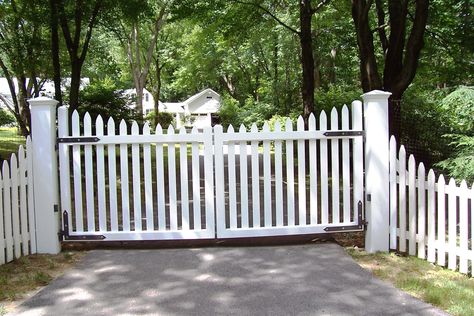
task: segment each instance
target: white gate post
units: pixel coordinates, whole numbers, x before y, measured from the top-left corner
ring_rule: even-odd
[[[389,251],[389,134],[388,99],[392,93],[376,90],[361,95],[364,102],[364,121],[366,137],[365,142],[365,174],[366,196],[366,221],[368,222],[365,240],[365,248],[367,252],[372,253],[379,251]]]
[[[56,107],[58,101],[45,97],[40,97],[29,100],[31,115],[31,132],[33,151],[33,179],[34,199],[37,252],[42,253],[57,254],[61,250],[58,237],[59,227],[59,213],[57,207],[54,206],[58,204],[58,175],[57,160],[55,148],[56,140]]]

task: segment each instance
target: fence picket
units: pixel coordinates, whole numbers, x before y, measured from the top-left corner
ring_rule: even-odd
[[[332,213],[333,223],[340,223],[340,208],[339,185],[339,139],[330,139],[331,151],[331,185],[332,207]],[[338,112],[334,107],[331,112],[331,119],[330,130],[338,130]]]
[[[350,209],[350,174],[349,141],[348,137],[342,140],[342,162],[343,194],[343,223],[350,223]],[[342,124],[341,126],[343,130],[349,130],[349,113],[348,108],[345,104],[342,109]]]
[[[282,140],[275,140],[274,145],[275,152],[274,153],[275,175],[275,216],[276,226],[284,226],[283,193],[283,174],[282,151]],[[279,121],[276,121],[274,127],[274,132],[281,132],[281,125]]]
[[[328,212],[329,207],[328,202],[329,197],[328,186],[328,162],[327,139],[320,139],[320,155],[319,162],[320,160],[321,184],[321,202],[322,224],[328,224],[329,220],[329,216]],[[327,119],[326,112],[322,111],[319,118],[320,124],[320,131],[327,131]]]
[[[83,204],[82,187],[82,170],[81,147],[78,145],[72,145],[73,163],[73,169],[74,191],[74,210],[76,229],[77,232],[84,232]],[[80,129],[79,115],[77,111],[74,111],[72,115],[71,121],[72,129],[72,136],[81,136]]]
[[[188,180],[188,170],[187,147],[187,143],[180,143],[180,171],[181,203],[182,230],[189,231],[190,227],[189,206]],[[186,129],[182,126],[179,132],[182,135],[186,134]]]
[[[104,145],[97,145],[96,148],[97,185],[98,210],[99,226],[99,230],[103,232],[107,230],[106,202],[105,174],[104,153]],[[103,134],[104,130],[102,117],[98,114],[96,121],[96,135],[100,138]]]
[[[157,204],[158,226],[158,230],[162,231],[166,230],[166,219],[165,196],[165,181],[164,174],[163,143],[157,143],[155,150],[156,156],[155,158],[156,162],[157,196]],[[155,131],[155,135],[163,135],[161,124],[157,124]]]
[[[390,152],[389,163],[390,171],[389,169],[390,193],[390,249],[397,249],[397,199],[397,167],[396,146],[397,146],[395,137],[393,135],[390,139]]]
[[[91,232],[95,231],[95,203],[94,199],[95,195],[93,171],[92,149],[92,145],[84,145],[85,159],[85,175],[86,197],[87,228],[88,231]],[[86,113],[83,120],[84,126],[84,136],[92,136],[92,124],[90,114]]]
[[[27,193],[28,220],[28,226],[29,236],[28,236],[30,243],[30,253],[32,254],[36,253],[37,248],[36,247],[36,240],[35,217],[34,197],[33,192],[33,179],[32,174],[33,166],[32,143],[29,135],[26,139],[26,148],[27,156],[26,154],[27,166],[27,184],[28,188]],[[3,204],[0,198],[0,206]],[[1,177],[0,179],[0,185],[1,183]],[[0,195],[1,198],[1,192]]]
[[[474,276],[474,257],[473,259],[472,255],[474,252],[474,242],[471,240],[474,239],[474,183],[472,183],[471,186],[471,190],[469,191],[470,205],[470,231],[471,241],[470,243],[471,247],[470,252],[471,250],[471,277]]]
[[[18,171],[18,162],[17,157],[15,153],[13,153],[10,158],[11,186],[12,217],[14,254],[15,259],[18,259],[21,255],[21,247],[20,228],[19,205],[19,195],[18,188],[19,190]]]
[[[69,227],[72,227],[72,218],[73,216],[71,208],[70,166],[69,151],[70,153],[69,147],[64,145],[59,144],[58,150],[59,152],[60,189],[61,197],[60,195],[62,211],[66,211],[69,215],[68,220]],[[58,137],[65,137],[69,136],[69,118],[68,109],[65,105],[58,108]]]
[[[168,146],[168,170],[169,182],[168,180],[169,188],[169,203],[170,229],[174,231],[178,229],[177,216],[178,216],[177,211],[177,206],[176,199],[177,201],[176,183],[177,185],[176,176],[176,162],[175,147],[175,143],[169,143]],[[175,133],[174,128],[171,124],[168,128],[167,133],[169,135],[174,135]]]
[[[306,225],[306,175],[305,166],[306,162],[305,161],[305,140],[297,140],[297,148],[298,170],[298,221],[300,226]],[[304,120],[300,115],[297,121],[297,131],[304,131]]]
[[[416,163],[413,155],[410,155],[408,162],[408,188],[409,192],[408,207],[409,207],[408,214],[408,221],[409,225],[408,229],[409,249],[409,255],[416,255],[416,170]]]
[[[6,250],[6,262],[10,262],[14,258],[13,253],[13,236],[12,227],[11,192],[11,188],[10,169],[9,164],[6,159],[3,163],[3,171],[2,169],[3,177],[3,187],[4,197],[3,201],[4,219],[4,227]]]
[[[438,265],[445,266],[445,260],[446,254],[445,250],[446,244],[446,231],[445,233],[446,225],[445,223],[446,213],[445,190],[446,188],[444,176],[440,174],[438,181],[438,201],[437,199],[438,219],[437,224],[438,234],[437,239],[438,249],[437,253]]]
[[[286,174],[287,184],[287,216],[288,226],[294,226],[295,222],[294,193],[294,148],[293,140],[285,140],[286,165],[287,175]],[[293,131],[293,125],[292,121],[288,118],[285,124],[285,129],[288,133]]]
[[[435,243],[436,239],[435,235],[436,229],[436,217],[435,219],[436,212],[436,208],[435,199],[436,195],[435,190],[435,175],[433,169],[430,169],[428,176],[428,252],[427,261],[434,263],[435,261],[435,254],[436,250]]]
[[[406,252],[406,240],[407,242],[406,233],[406,225],[407,223],[406,208],[406,154],[405,147],[402,145],[399,151],[399,212],[399,237],[400,243],[399,248],[400,252]]]
[[[460,187],[460,191],[459,198],[460,196],[459,205],[459,222],[460,229],[459,231],[460,249],[459,272],[467,274],[468,272],[468,195],[469,191],[468,190],[466,180],[462,180]]]
[[[206,127],[203,129],[204,139],[204,168],[205,190],[205,208],[206,224],[206,228],[209,233],[206,237],[215,237],[215,217],[214,194],[214,179],[213,175],[214,169],[213,142],[212,127]]]
[[[142,231],[142,216],[141,193],[141,169],[140,148],[139,144],[132,144],[132,179],[133,201],[134,223],[134,231]],[[131,127],[131,136],[139,135],[139,129],[138,124],[135,120]]]
[[[318,221],[318,195],[317,184],[318,180],[317,173],[317,154],[316,139],[309,139],[309,152],[310,182],[310,225],[316,225]],[[316,124],[315,117],[312,112],[309,117],[308,126],[308,131],[316,131]]]
[[[146,225],[146,230],[150,231],[154,230],[154,219],[153,198],[152,175],[151,152],[151,147],[149,143],[143,145],[143,169],[145,189],[145,203]],[[143,127],[143,135],[150,135],[150,127],[148,122],[146,122]]]
[[[4,181],[3,170],[0,174],[0,265],[5,263],[7,262],[5,253],[6,243],[6,239],[4,238],[5,234],[5,228],[4,230],[6,220],[4,220],[6,213],[5,215],[5,210],[3,202],[4,198],[4,194],[5,192],[3,189],[3,185]]]
[[[457,253],[456,255],[457,239],[457,215],[456,202],[457,198],[454,192],[455,192],[457,188],[456,186],[455,179],[451,178],[448,185],[449,194],[448,195],[448,245],[449,249],[448,254],[448,268],[452,270],[456,270]]]
[[[263,141],[263,166],[264,196],[264,227],[272,227],[272,205],[271,182],[271,168],[270,145],[270,141]],[[269,122],[265,122],[262,129],[262,132],[269,132],[270,130],[268,123]]]
[[[120,144],[120,179],[121,187],[122,221],[122,231],[130,231],[130,214],[129,191],[129,183],[128,152],[128,144]],[[125,121],[121,120],[119,127],[119,132],[121,136],[127,135],[127,125]]]
[[[29,239],[28,224],[27,201],[27,176],[26,172],[27,168],[27,161],[25,155],[24,147],[20,145],[19,150],[18,158],[19,162],[19,177],[20,199],[20,211],[21,233],[21,237],[22,251],[23,255],[29,255],[29,245],[28,243]]]
[[[260,227],[260,195],[259,164],[258,141],[252,141],[251,144],[252,169],[252,203],[253,227]],[[258,133],[258,128],[254,123],[251,127],[251,133]]]
[[[216,216],[218,232],[219,234],[219,230],[226,227],[225,214],[225,189],[223,184],[225,177],[224,165],[223,142],[222,137],[223,131],[223,127],[220,125],[216,125],[214,128],[214,137],[215,145],[214,143],[215,153],[215,179],[216,183],[220,183],[220,185],[216,185]],[[204,151],[206,155],[206,147]],[[208,212],[208,210],[205,211]]]
[[[110,225],[111,231],[116,232],[118,231],[118,221],[117,188],[117,180],[116,157],[116,146],[112,144],[107,146],[108,154],[108,173],[109,195],[110,221]],[[115,123],[112,117],[110,117],[107,123],[107,135],[114,136],[115,134]]]
[[[364,170],[363,137],[358,137],[353,140],[353,209],[355,214],[357,214],[358,210],[358,202],[364,203],[364,190],[363,186]],[[363,126],[362,102],[358,101],[354,101],[352,104],[352,127],[354,130],[363,131]],[[354,215],[355,218],[357,215]]]
[[[192,181],[193,203],[193,217],[194,229],[201,229],[201,217],[200,194],[200,165],[199,148],[199,144],[193,141],[192,146]],[[193,127],[191,134],[195,135],[199,133],[196,127]]]
[[[425,177],[425,168],[423,163],[420,163],[418,167],[418,181],[417,185],[418,189],[417,196],[418,194],[418,215],[417,213],[418,221],[417,220],[418,227],[418,248],[417,250],[418,254],[418,258],[425,259],[426,253],[426,234],[425,230],[426,224],[426,206]]]
[[[248,179],[247,156],[247,141],[241,141],[239,150],[240,166],[240,197],[241,205],[240,203],[241,219],[241,224],[242,228],[249,228],[248,198]],[[244,125],[241,125],[239,129],[239,133],[242,134],[246,133],[246,129]]]
[[[237,228],[237,209],[236,188],[236,184],[235,161],[235,142],[228,142],[227,144],[228,152],[227,156],[228,162],[228,182],[229,204],[229,217],[230,229],[234,229]],[[229,134],[234,134],[234,129],[232,125],[229,125],[227,132]]]

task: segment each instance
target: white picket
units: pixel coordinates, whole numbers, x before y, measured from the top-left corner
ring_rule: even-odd
[[[258,145],[258,141],[251,141],[251,150],[252,170],[251,175],[252,173],[252,209],[253,227],[260,227],[260,189],[259,160]],[[252,124],[250,132],[253,133],[258,133],[258,129],[256,125]]]
[[[297,148],[298,170],[298,221],[300,226],[306,225],[306,174],[305,167],[306,169],[305,152],[305,140],[297,140]],[[297,123],[297,131],[304,131],[305,129],[303,117],[299,116]]]
[[[163,232],[166,228],[166,219],[165,196],[165,181],[164,174],[163,143],[157,143],[155,150],[156,169],[157,193],[157,203],[158,225],[158,230]],[[157,124],[155,131],[155,135],[162,136],[163,134],[162,128],[160,124]]]
[[[318,221],[318,186],[317,163],[317,154],[316,139],[309,139],[309,152],[310,182],[310,225],[316,225]],[[308,124],[308,131],[316,131],[316,121],[315,117],[312,112],[309,117]]]
[[[286,165],[287,175],[286,174],[287,186],[287,216],[288,226],[295,226],[295,209],[294,202],[295,204],[294,195],[294,151],[294,147],[293,140],[285,140]],[[286,132],[293,132],[293,124],[289,117],[286,121],[285,128]]]
[[[399,175],[399,241],[400,239],[399,251],[406,252],[406,229],[407,219],[406,214],[407,216],[406,209],[406,176],[406,153],[405,148],[402,144],[399,151],[399,169],[398,167]]]
[[[471,190],[469,191],[470,205],[470,220],[471,218],[470,225],[470,231],[471,241],[470,243],[471,247],[470,251],[471,257],[470,255],[471,261],[471,277],[474,276],[474,256],[473,258],[474,252],[474,242],[472,241],[474,238],[474,183],[472,184],[471,185]]]
[[[443,175],[440,175],[438,181],[438,192],[437,207],[438,211],[437,230],[438,231],[437,242],[438,247],[437,254],[438,265],[445,266],[446,248],[446,226],[445,222],[446,214],[445,189],[446,189],[445,180]]]
[[[132,179],[133,201],[134,223],[134,230],[138,232],[142,231],[142,216],[141,193],[141,169],[140,148],[139,144],[132,144]],[[134,121],[131,127],[131,136],[139,135],[139,129],[138,122]]]
[[[322,224],[329,224],[329,205],[328,201],[329,197],[328,186],[328,160],[327,139],[320,139],[320,155],[319,159],[320,163],[321,183],[321,218]],[[319,118],[320,124],[320,130],[323,131],[327,130],[327,119],[326,112],[322,111]]]
[[[92,153],[92,145],[89,144],[84,146],[85,160],[85,175],[86,197],[87,228],[88,231],[91,232],[95,231],[95,204],[94,197],[95,199],[94,178],[93,166]],[[86,113],[83,120],[84,126],[84,136],[92,136],[92,124],[90,114]]]
[[[146,225],[146,230],[150,231],[154,230],[154,219],[153,198],[152,175],[151,152],[151,148],[150,144],[146,143],[143,146],[143,168],[145,191],[145,203]],[[143,135],[150,135],[150,127],[147,121],[143,127]]]
[[[177,182],[176,175],[176,164],[175,143],[169,143],[168,146],[168,171],[169,199],[169,203],[170,229],[174,231],[178,230],[178,225],[177,218],[178,220],[177,207],[177,193],[176,186]],[[174,135],[175,133],[174,128],[171,124],[167,130],[167,135]]]
[[[5,216],[5,210],[3,202],[4,198],[4,194],[3,185],[4,181],[3,180],[3,170],[0,174],[0,265],[5,263],[7,262],[5,254],[6,243],[6,239],[4,238],[5,232],[4,226],[5,224],[4,218]]]
[[[425,230],[426,222],[426,206],[425,175],[425,168],[423,163],[420,163],[418,167],[418,179],[417,186],[418,190],[417,194],[418,198],[418,212],[417,216],[418,220],[417,221],[418,227],[417,232],[418,230],[418,248],[417,250],[418,254],[418,258],[425,259],[426,253],[426,234]]]
[[[248,228],[249,226],[248,198],[248,179],[247,156],[248,158],[247,151],[247,141],[241,141],[239,149],[240,167],[240,201],[241,223],[241,228]],[[244,125],[241,125],[239,129],[239,134],[246,134],[246,129]]]
[[[448,195],[448,245],[449,249],[448,254],[448,268],[452,270],[456,270],[457,252],[456,254],[457,242],[457,210],[456,203],[457,197],[455,193],[457,188],[456,186],[455,179],[451,178],[448,185],[449,194]]]
[[[76,232],[84,232],[83,203],[82,178],[82,170],[81,147],[78,145],[72,145],[73,163],[73,169],[74,191],[74,212],[76,228]],[[81,136],[80,129],[80,121],[78,112],[74,110],[71,120],[71,124],[72,136]]]
[[[435,196],[436,198],[435,189],[435,174],[433,170],[434,169],[430,169],[428,176],[428,253],[427,260],[433,263],[435,262],[436,246],[435,247],[436,238],[435,234],[436,230],[436,207]]]
[[[363,188],[364,180],[364,160],[363,137],[356,137],[353,141],[353,206],[355,214],[358,210],[358,206],[359,202],[363,204],[364,198],[364,186]],[[358,101],[354,101],[352,104],[352,126],[353,130],[359,131],[363,130],[362,102]]]
[[[214,141],[215,163],[215,176],[216,188],[216,216],[218,233],[222,232],[220,230],[226,227],[225,208],[225,192],[224,183],[225,176],[224,165],[223,142],[222,138],[223,132],[223,127],[220,125],[216,125],[214,128]],[[210,212],[209,211],[206,206],[206,212]],[[204,152],[206,156],[206,147]],[[206,182],[207,180],[207,174],[206,176]]]
[[[201,198],[200,191],[200,167],[199,148],[199,144],[193,141],[191,151],[192,149],[192,181],[193,203],[193,217],[194,229],[201,229],[201,211],[200,196]],[[198,131],[196,127],[193,127],[191,134],[198,134]]]
[[[468,196],[469,192],[467,186],[466,180],[463,180],[460,185],[459,204],[459,224],[460,228],[459,233],[459,238],[460,242],[459,245],[460,249],[459,272],[467,274],[468,272]]]
[[[13,235],[14,255],[15,259],[18,259],[21,255],[21,245],[20,228],[19,205],[19,195],[18,188],[19,190],[18,171],[18,161],[15,153],[13,153],[10,158],[11,186],[11,193],[12,215]]]
[[[6,250],[6,262],[9,262],[14,259],[13,252],[13,236],[12,225],[11,200],[11,196],[10,189],[11,191],[10,169],[9,164],[6,159],[3,163],[2,173],[3,175],[3,188],[4,196],[3,200],[4,222],[4,227]]]
[[[189,205],[188,180],[188,170],[187,147],[187,143],[179,143],[180,153],[180,185],[181,191],[181,210],[182,230],[188,231],[190,228]],[[186,134],[186,129],[182,126],[179,132],[182,136]]]
[[[120,173],[121,195],[122,217],[122,231],[130,231],[130,214],[129,191],[129,183],[128,152],[128,144],[120,144]],[[124,136],[128,134],[127,129],[127,123],[122,119],[119,125],[119,130],[120,136]]]
[[[34,255],[37,251],[36,244],[35,215],[34,201],[33,188],[33,177],[31,176],[33,172],[33,166],[32,143],[29,135],[26,140],[26,148],[27,156],[26,154],[27,166],[27,184],[28,188],[27,192],[28,216],[28,226],[29,236],[28,236],[30,243],[30,253]],[[0,199],[0,206],[2,205],[2,201]],[[1,183],[1,177],[0,179],[0,185]]]
[[[19,178],[20,200],[20,211],[21,233],[21,237],[22,251],[23,255],[29,255],[29,239],[28,224],[27,201],[27,172],[26,174],[27,166],[27,161],[25,155],[24,147],[20,145],[18,157],[19,161]]]
[[[104,151],[104,145],[96,145],[96,165],[97,187],[98,209],[99,229],[102,233],[107,230],[106,202],[105,174]],[[98,114],[96,121],[96,134],[100,139],[103,135],[104,131],[103,121],[102,117]]]
[[[205,203],[206,227],[207,233],[204,237],[210,238],[211,237],[215,237],[215,216],[214,193],[214,169],[213,142],[212,127],[206,127],[203,129],[204,143],[204,169],[205,191]]]
[[[397,202],[397,168],[396,145],[396,141],[393,135],[390,140],[390,154],[389,163],[390,171],[389,169],[390,193],[390,249],[397,249]]]
[[[66,211],[68,214],[68,223],[69,227],[72,227],[72,221],[71,200],[70,177],[70,170],[69,147],[63,144],[59,143],[58,149],[59,153],[60,186],[61,210],[61,215],[62,217],[62,212]],[[58,137],[69,137],[69,118],[68,109],[65,105],[58,108]]]
[[[343,194],[343,223],[349,223],[351,214],[350,211],[351,210],[350,206],[350,163],[349,140],[347,137],[342,140],[342,162]],[[341,126],[343,130],[349,130],[349,113],[348,108],[345,104],[342,109],[342,124]]]
[[[112,144],[107,146],[108,154],[108,174],[109,196],[110,220],[110,225],[111,231],[116,232],[118,231],[118,214],[117,191],[117,180],[116,157],[116,146]],[[114,119],[110,117],[107,123],[107,135],[115,135],[115,124]]]
[[[339,186],[339,139],[330,139],[331,149],[331,185],[332,207],[332,213],[333,223],[340,223],[340,209]],[[331,112],[331,119],[330,130],[336,131],[339,129],[338,124],[338,115],[337,111],[334,107]]]
[[[280,227],[284,225],[283,202],[283,169],[282,158],[282,140],[275,140],[274,145],[274,153],[275,175],[275,206],[276,226]],[[276,121],[274,127],[274,132],[281,132],[281,126],[279,121]]]
[[[416,255],[416,170],[416,163],[413,155],[410,155],[408,162],[408,185],[409,195],[408,208],[409,206],[408,215],[408,220],[409,226],[408,230],[409,252],[410,255]]]
[[[229,201],[228,199],[229,219],[230,229],[234,229],[237,228],[237,209],[236,186],[235,159],[235,143],[231,142],[228,142],[227,145],[228,150],[227,154],[228,170],[228,187]],[[234,134],[234,129],[232,125],[229,125],[227,132],[227,134]]]
[[[271,182],[271,166],[270,145],[270,141],[263,141],[263,171],[264,193],[264,227],[272,227],[272,205]],[[268,123],[269,122],[265,122],[262,129],[262,132],[269,132],[270,130]]]

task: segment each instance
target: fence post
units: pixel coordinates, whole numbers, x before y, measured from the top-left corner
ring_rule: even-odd
[[[59,215],[58,208],[54,206],[58,205],[58,175],[57,160],[55,148],[56,140],[56,108],[58,101],[45,97],[29,99],[31,115],[31,132],[33,152],[33,179],[34,199],[37,253],[43,253],[56,254],[60,252],[60,245],[58,237],[59,227]]]
[[[389,131],[388,108],[388,99],[392,93],[376,90],[361,95],[364,102],[365,145],[365,174],[366,196],[366,219],[368,223],[365,241],[365,248],[367,252],[372,253],[378,251],[389,251]]]

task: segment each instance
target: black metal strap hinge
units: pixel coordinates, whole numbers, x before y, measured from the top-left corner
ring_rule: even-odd
[[[57,138],[57,143],[89,143],[93,142],[92,143],[100,141],[100,138],[96,137],[65,137],[63,138]]]
[[[358,204],[358,210],[357,225],[343,226],[333,226],[324,228],[324,231],[329,232],[342,232],[346,231],[363,230],[365,229],[367,224],[368,224],[363,218],[363,206],[361,201],[359,201]]]
[[[98,240],[102,240],[106,239],[106,237],[102,235],[70,235],[69,232],[69,225],[68,212],[64,210],[63,215],[63,228],[58,234],[59,240],[62,241],[69,241],[67,240],[74,241],[79,241]]]
[[[364,131],[328,131],[323,133],[323,135],[327,137],[335,137],[354,136],[364,136]]]

